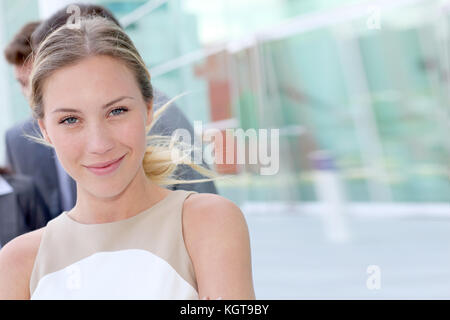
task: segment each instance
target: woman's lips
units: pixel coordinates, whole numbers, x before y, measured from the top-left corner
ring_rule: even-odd
[[[104,167],[86,167],[88,170],[97,175],[105,175],[109,174],[113,172],[120,166],[121,162],[125,156],[126,155],[123,156],[114,162]]]

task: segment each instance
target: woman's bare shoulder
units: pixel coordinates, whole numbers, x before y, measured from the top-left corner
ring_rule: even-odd
[[[194,193],[185,200],[183,207],[183,220],[189,227],[190,231],[196,233],[201,232],[206,233],[213,232],[214,228],[223,226],[225,223],[230,226],[237,226],[246,227],[246,221],[244,216],[238,205],[237,205],[232,201],[219,195],[210,193]]]
[[[223,230],[227,227],[236,230],[242,230],[245,234],[247,227],[246,220],[240,209],[235,203],[228,199],[216,194],[204,193],[196,193],[188,197],[183,204],[183,223],[185,235],[185,241],[189,242],[188,247],[196,246],[198,242],[207,237],[213,236],[216,237],[224,236],[223,241],[229,240],[231,233],[224,233],[218,234],[217,230]]]
[[[0,249],[0,282],[2,285],[0,288],[0,299],[29,299],[29,282],[34,263],[40,244],[42,235],[46,227],[44,227],[21,235],[8,242],[5,246]]]
[[[252,280],[250,240],[248,227],[244,215],[235,203],[219,195],[199,193],[192,195],[186,199],[183,208],[184,241],[193,264],[198,285],[199,297],[209,297],[213,299],[220,297],[224,299],[254,299],[255,297]]]
[[[220,214],[220,212],[232,212],[236,213],[241,212],[239,208],[235,203],[228,199],[219,195],[210,193],[196,193],[189,196],[185,201],[183,208],[184,212],[196,212],[201,214],[208,213],[213,213]]]

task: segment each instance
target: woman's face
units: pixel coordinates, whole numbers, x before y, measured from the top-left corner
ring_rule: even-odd
[[[144,101],[132,71],[120,61],[107,56],[95,56],[87,58],[76,64],[60,69],[47,78],[43,86],[43,103],[45,116],[39,123],[44,136],[53,146],[60,162],[71,177],[77,182],[78,186],[98,197],[106,198],[116,196],[126,188],[142,168],[142,161],[145,153],[146,141],[145,127],[151,123],[151,105]],[[107,163],[121,158],[121,160],[105,168],[92,168],[103,166]]]

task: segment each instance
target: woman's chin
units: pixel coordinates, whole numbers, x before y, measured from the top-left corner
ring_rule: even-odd
[[[112,199],[119,196],[123,192],[127,185],[123,184],[117,185],[117,186],[112,183],[104,183],[106,184],[102,184],[95,186],[91,185],[93,184],[88,184],[89,188],[84,190],[87,190],[93,197],[101,199]]]

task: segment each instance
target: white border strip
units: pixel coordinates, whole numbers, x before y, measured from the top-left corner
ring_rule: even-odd
[[[450,218],[450,204],[445,202],[441,203],[375,203],[363,202],[357,203],[353,202],[346,205],[348,215],[359,217],[382,218],[408,218],[412,217],[431,218]],[[304,214],[321,215],[330,209],[330,205],[317,202],[251,202],[245,202],[240,207],[245,215],[254,216],[299,216]]]

